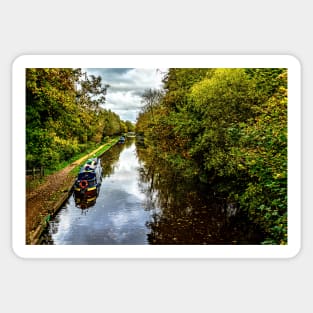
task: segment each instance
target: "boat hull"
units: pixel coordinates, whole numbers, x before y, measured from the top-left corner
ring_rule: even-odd
[[[80,188],[75,187],[74,189],[75,197],[81,197],[85,196],[86,197],[90,197],[97,196],[98,194],[98,192],[99,186],[93,186],[95,187],[85,188]]]

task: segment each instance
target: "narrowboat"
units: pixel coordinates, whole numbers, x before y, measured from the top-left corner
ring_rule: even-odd
[[[99,158],[92,158],[87,161],[81,168],[77,178],[74,184],[74,194],[75,198],[82,197],[88,197],[92,198],[98,195],[100,189],[102,178],[102,170],[101,163]]]
[[[121,144],[125,143],[125,137],[123,136],[122,135],[119,139],[118,143]]]

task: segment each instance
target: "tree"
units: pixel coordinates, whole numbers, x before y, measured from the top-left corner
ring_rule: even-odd
[[[146,105],[138,117],[135,130],[144,134],[148,151],[164,161],[175,171],[186,180],[199,181],[222,194],[232,202],[236,202],[248,215],[251,219],[259,224],[267,235],[266,243],[286,244],[287,230],[287,69],[250,69],[170,69],[164,79],[164,94],[160,100],[148,102],[147,99],[154,99],[148,92],[144,99]]]
[[[64,137],[70,138],[74,136],[75,131],[70,125],[71,118],[78,111],[75,102],[75,84],[79,77],[78,71],[71,69],[27,69],[26,74],[26,160],[29,166],[39,166],[56,164],[60,158],[60,151],[56,150],[54,146],[55,142]]]
[[[127,130],[127,132],[134,132],[135,130],[135,126],[131,121],[127,120],[125,122]]]
[[[163,95],[162,91],[157,89],[150,89],[152,88],[145,90],[142,96],[142,103],[144,104],[143,111],[146,112],[150,112],[152,117],[153,120],[154,118],[154,111],[157,105],[159,105]]]
[[[76,154],[85,150],[89,147],[99,143],[107,136],[119,134],[121,131],[126,129],[125,123],[121,121],[118,115],[103,108],[106,92],[109,86],[102,83],[101,77],[89,76],[80,69],[63,68],[29,68],[26,72],[26,161],[28,167],[45,166],[49,168],[54,168],[59,163],[70,158]]]

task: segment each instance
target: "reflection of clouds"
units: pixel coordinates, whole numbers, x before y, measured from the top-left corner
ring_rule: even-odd
[[[137,207],[136,210],[128,211],[130,210],[123,211],[119,211],[115,214],[113,214],[110,216],[112,223],[117,229],[121,228],[126,225],[129,226],[129,224],[134,224],[134,222],[138,223],[139,221],[141,225],[141,218],[140,220],[141,214],[141,212],[137,210]]]
[[[55,231],[52,235],[53,244],[146,244],[147,240],[146,235],[147,230],[146,223],[150,218],[150,212],[144,211],[144,204],[145,194],[138,189],[138,170],[139,164],[135,152],[135,143],[130,146],[121,146],[121,152],[118,160],[114,165],[114,171],[108,176],[104,177],[97,202],[93,208],[85,215],[81,215],[81,209],[76,208],[73,196],[70,198],[68,203],[64,209],[60,211],[60,215],[55,222]]]
[[[118,232],[120,237],[121,233],[130,228],[132,228],[136,225],[141,225],[145,223],[146,218],[146,214],[143,214],[144,210],[138,210],[138,208],[145,198],[145,194],[138,189],[138,173],[137,169],[139,165],[137,157],[135,152],[136,150],[135,144],[134,144],[128,148],[123,150],[120,154],[119,160],[114,171],[111,176],[107,178],[107,190],[110,197],[110,203],[114,205],[115,209],[110,212],[108,217],[113,226],[113,231]]]
[[[67,203],[67,207],[59,212],[60,216],[56,220],[51,223],[56,225],[51,225],[53,230],[55,226],[56,232],[52,232],[51,236],[55,244],[71,243],[67,241],[70,241],[71,233],[75,233],[76,238],[74,239],[79,240],[79,234],[76,233],[75,230],[76,227],[84,224],[85,215],[81,215],[81,210],[77,209],[74,204],[74,200],[72,198],[73,206],[72,206],[73,210],[70,209]]]
[[[133,145],[128,149],[126,149],[121,152],[119,161],[116,168],[114,173],[111,177],[111,179],[118,184],[119,189],[124,191],[136,197],[140,200],[144,200],[145,196],[138,188],[137,181],[138,183],[138,174],[137,169],[139,165],[135,152],[135,145]]]

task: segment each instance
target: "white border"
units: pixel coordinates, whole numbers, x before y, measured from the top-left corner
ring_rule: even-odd
[[[12,164],[15,164],[12,168],[12,247],[16,255],[23,258],[180,258],[290,258],[295,256],[299,253],[301,246],[301,64],[294,56],[286,55],[25,55],[17,58],[14,62],[12,68]],[[124,245],[120,246],[110,245],[95,245],[37,246],[25,244],[25,91],[25,69],[42,67],[59,68],[63,67],[74,68],[171,68],[271,68],[288,68],[288,245],[283,246],[253,245],[159,245]]]

